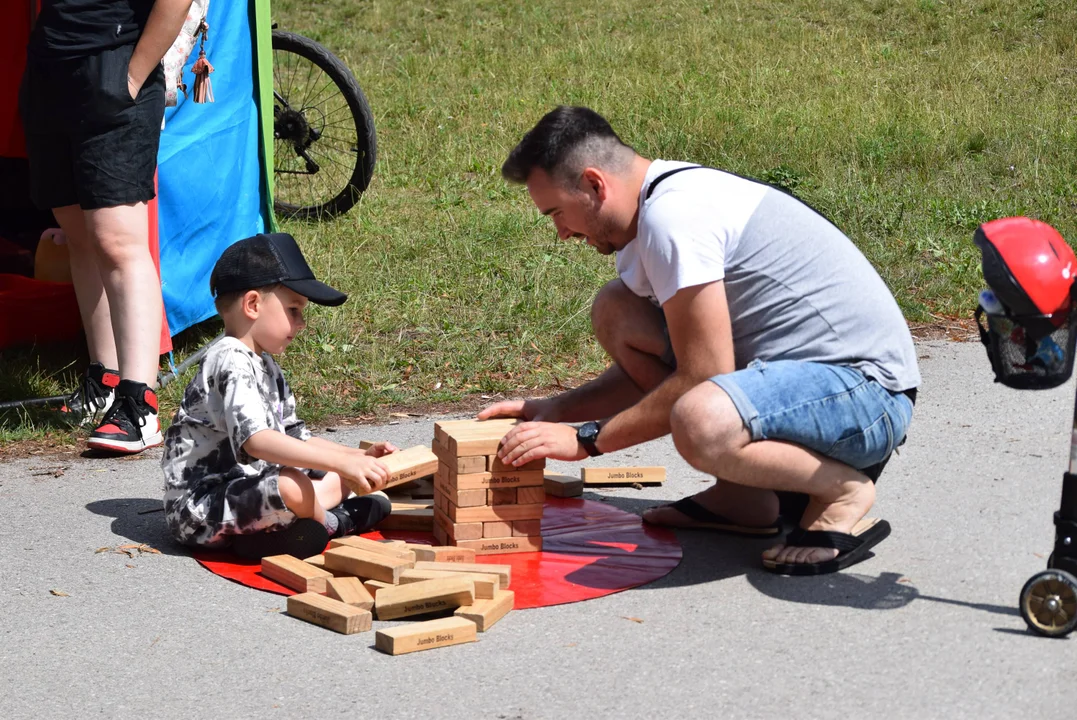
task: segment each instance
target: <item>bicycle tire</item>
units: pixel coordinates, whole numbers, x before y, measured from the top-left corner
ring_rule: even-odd
[[[369,185],[376,161],[377,145],[372,113],[365,95],[351,72],[341,60],[320,44],[306,37],[282,30],[273,30],[272,35],[272,46],[274,54],[274,104],[280,106],[276,95],[284,96],[278,87],[277,52],[292,53],[308,61],[328,76],[346,102],[354,122],[356,134],[355,163],[347,183],[331,197],[321,202],[299,204],[274,198],[274,209],[278,215],[311,219],[327,218],[342,214],[352,208]],[[279,158],[274,158],[274,172],[280,181]],[[275,107],[275,140],[279,140],[277,135]],[[307,108],[299,108],[302,113]]]

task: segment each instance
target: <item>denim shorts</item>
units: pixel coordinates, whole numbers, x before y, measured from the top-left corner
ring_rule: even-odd
[[[858,469],[864,469],[884,461],[904,440],[912,416],[913,402],[904,392],[891,392],[856,369],[844,366],[798,361],[767,361],[754,360],[743,370],[710,378],[730,396],[753,440],[779,440],[795,443]]]

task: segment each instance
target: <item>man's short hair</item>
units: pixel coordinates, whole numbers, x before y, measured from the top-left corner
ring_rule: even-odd
[[[593,110],[583,107],[560,106],[545,115],[523,138],[511,152],[502,167],[502,176],[511,183],[524,184],[535,168],[541,168],[556,182],[566,187],[575,187],[585,168],[590,167],[616,172],[628,169],[636,152],[621,140],[606,120]]]

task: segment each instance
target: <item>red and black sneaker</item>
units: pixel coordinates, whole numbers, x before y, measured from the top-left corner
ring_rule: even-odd
[[[105,368],[101,363],[93,362],[87,369],[78,389],[67,398],[61,412],[68,413],[71,421],[76,425],[90,425],[95,426],[100,423],[113,404],[115,397],[115,389],[121,380],[118,371]]]
[[[93,431],[87,441],[87,446],[93,449],[128,454],[134,454],[162,443],[162,436],[158,419],[158,404],[156,395],[146,384],[128,380],[121,380],[117,387],[115,400],[109,412],[105,414],[102,424]]]

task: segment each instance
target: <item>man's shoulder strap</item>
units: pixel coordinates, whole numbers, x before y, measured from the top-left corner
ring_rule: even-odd
[[[691,165],[672,169],[661,174],[652,181],[646,193],[644,200],[648,200],[654,192],[656,186],[664,180],[673,175],[686,170],[703,169],[718,170],[715,168],[711,168],[707,166],[697,165]]]

